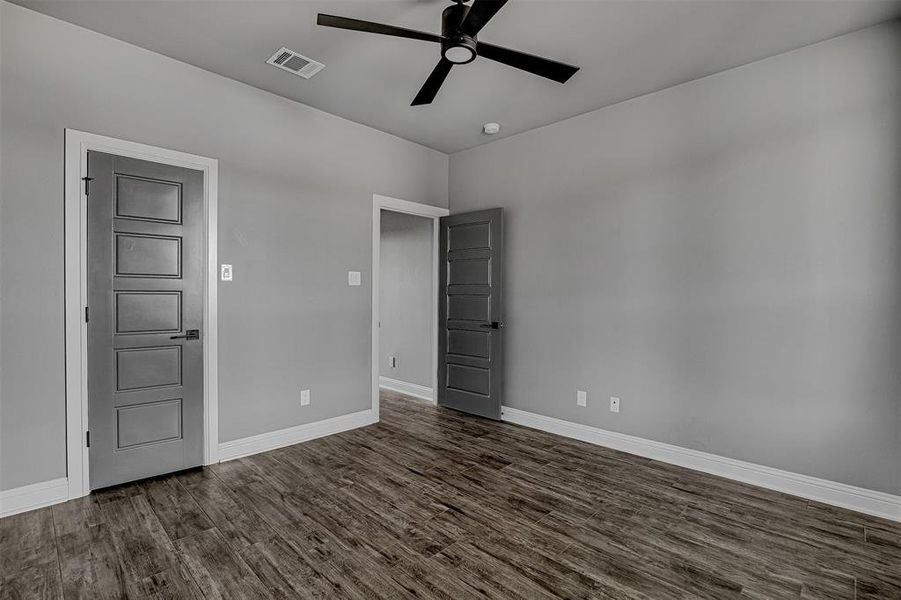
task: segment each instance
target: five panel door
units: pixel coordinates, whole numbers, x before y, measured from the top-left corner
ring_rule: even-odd
[[[500,419],[503,396],[504,373],[503,368],[503,209],[498,208],[443,217],[440,221],[439,296],[439,371],[437,397],[438,405],[493,419]]]
[[[203,352],[200,338],[203,315],[203,172],[97,152],[88,152],[88,236],[88,402],[90,434],[90,487],[96,489],[201,465],[203,458]]]

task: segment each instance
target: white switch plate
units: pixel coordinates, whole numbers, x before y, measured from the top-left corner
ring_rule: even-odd
[[[616,413],[620,412],[620,398],[616,397],[610,397],[610,411]]]
[[[233,269],[231,264],[221,264],[221,281],[232,281],[233,277]]]
[[[300,398],[300,402],[301,406],[306,406],[310,404],[310,389],[301,390]]]
[[[355,271],[348,271],[348,286],[361,286],[361,272]]]
[[[587,406],[587,392],[579,390],[581,391],[577,391],[577,405],[583,407]]]

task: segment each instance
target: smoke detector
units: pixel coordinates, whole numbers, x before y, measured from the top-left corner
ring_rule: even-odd
[[[265,62],[269,64],[303,78],[308,79],[323,69],[325,65],[290,49],[283,47]]]

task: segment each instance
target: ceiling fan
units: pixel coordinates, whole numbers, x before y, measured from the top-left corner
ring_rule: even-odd
[[[431,103],[454,65],[468,64],[479,56],[562,83],[566,82],[579,68],[556,61],[479,41],[477,37],[479,32],[508,0],[473,0],[471,7],[465,4],[466,0],[455,0],[456,3],[443,9],[441,35],[339,16],[318,14],[317,24],[324,26],[373,33],[433,42],[441,44],[441,58],[412,102],[413,106]]]

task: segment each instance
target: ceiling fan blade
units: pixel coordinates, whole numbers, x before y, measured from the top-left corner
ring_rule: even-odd
[[[494,15],[506,4],[507,0],[474,0],[470,8],[468,13],[461,26],[461,31],[470,36],[475,36]]]
[[[317,19],[317,25],[337,28],[385,35],[434,42],[441,42],[443,38],[439,35],[431,33],[355,19],[319,13]]]
[[[482,42],[477,42],[477,55],[482,57],[556,81],[564,84],[580,68],[556,61],[510,49]]]
[[[431,73],[411,104],[411,106],[430,104],[434,99],[450,71],[453,65],[453,63],[442,57]]]

